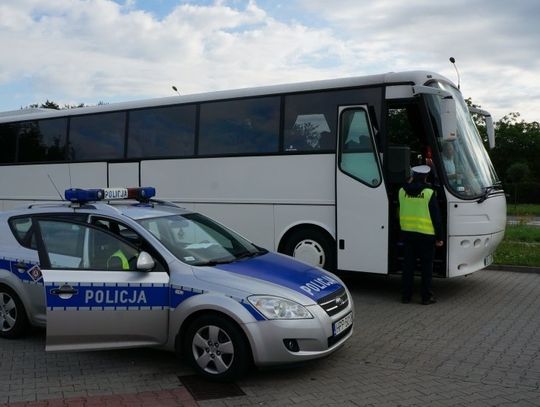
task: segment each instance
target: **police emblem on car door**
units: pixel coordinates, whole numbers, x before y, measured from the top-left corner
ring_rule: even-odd
[[[163,344],[166,340],[168,319],[169,277],[164,267],[148,268],[148,255],[113,233],[96,226],[68,220],[37,218],[33,220],[39,232],[39,253],[44,282],[47,311],[47,350],[103,349]],[[140,258],[144,257],[146,264],[141,262]]]

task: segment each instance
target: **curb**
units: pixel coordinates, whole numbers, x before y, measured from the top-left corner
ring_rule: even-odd
[[[486,268],[486,270],[503,271],[515,272],[528,273],[540,273],[540,267],[519,266],[511,265],[504,265],[492,264]]]

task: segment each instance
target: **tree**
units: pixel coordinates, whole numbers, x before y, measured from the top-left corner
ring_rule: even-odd
[[[521,119],[519,113],[510,113],[496,123],[496,147],[490,153],[495,167],[500,174],[506,174],[513,164],[522,163],[527,165],[531,179],[538,181],[540,178],[540,150],[540,124],[537,122],[528,123]]]
[[[530,175],[530,171],[527,163],[523,162],[516,162],[511,164],[507,170],[505,174],[506,181],[513,183],[517,183],[528,180]]]
[[[46,108],[51,109],[60,110],[60,106],[56,103],[47,99],[45,103],[42,103],[40,107],[42,108]]]

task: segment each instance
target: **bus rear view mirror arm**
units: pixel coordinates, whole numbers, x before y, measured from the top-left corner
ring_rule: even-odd
[[[493,119],[491,115],[488,111],[474,107],[469,107],[469,112],[478,114],[482,115],[485,121],[488,140],[489,146],[492,150],[495,146],[495,133]]]

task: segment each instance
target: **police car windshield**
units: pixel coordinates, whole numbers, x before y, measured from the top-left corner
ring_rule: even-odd
[[[261,250],[242,237],[200,214],[192,213],[191,214],[177,215],[142,219],[138,221],[143,227],[151,233],[172,253],[181,261],[192,265],[201,266],[205,265],[212,266],[217,264],[228,263],[244,258],[256,256],[265,252]]]

